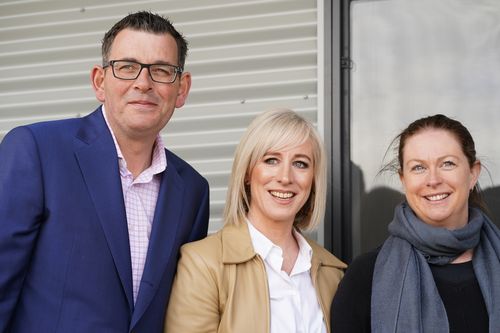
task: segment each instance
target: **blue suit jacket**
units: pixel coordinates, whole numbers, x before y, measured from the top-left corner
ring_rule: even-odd
[[[204,238],[207,232],[209,204],[208,182],[185,162],[166,149],[167,169],[163,174],[151,234],[147,257],[137,301],[133,304],[131,264],[127,224],[116,150],[100,109],[83,118],[39,123],[16,128],[8,134],[0,145],[0,332],[58,332],[71,333],[142,332],[147,333],[162,332],[165,312],[177,263],[179,247],[184,243]]]

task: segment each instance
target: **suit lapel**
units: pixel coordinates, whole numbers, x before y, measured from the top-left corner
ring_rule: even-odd
[[[173,164],[169,162],[167,153],[167,168],[163,173],[155,211],[147,257],[143,274],[141,284],[132,319],[131,327],[133,327],[141,317],[157,292],[158,288],[167,266],[171,258],[177,232],[181,222],[182,201],[184,188],[184,184]]]
[[[75,150],[75,154],[81,169],[88,190],[93,202],[104,233],[131,310],[132,311],[133,305],[131,263],[129,245],[127,223],[116,151],[113,140],[106,125],[100,109],[83,119],[83,124],[78,134],[78,146]]]

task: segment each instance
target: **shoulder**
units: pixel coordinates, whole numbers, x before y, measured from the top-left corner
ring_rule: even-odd
[[[180,261],[184,262],[188,261],[194,264],[214,267],[219,266],[222,262],[222,247],[221,230],[215,233],[210,235],[205,238],[198,241],[187,243],[182,246],[180,251],[181,253]]]
[[[36,140],[45,137],[59,136],[64,133],[64,128],[69,130],[73,127],[79,124],[79,119],[65,119],[63,120],[57,120],[42,122],[34,123],[17,127],[14,128],[7,133],[6,138],[10,140],[20,140],[27,139]]]
[[[51,152],[54,154],[61,154],[59,148],[64,146],[71,142],[71,132],[73,136],[76,131],[72,129],[79,119],[72,119],[70,120],[61,120],[35,123],[16,127],[10,130],[3,139],[0,136],[0,154],[4,156],[11,156],[11,158],[17,156],[21,159],[25,159],[46,157],[45,152]]]
[[[330,252],[313,240],[306,237],[305,238],[311,247],[313,252],[313,260],[319,260],[322,265],[331,266],[342,270],[348,267],[346,264],[336,257]]]
[[[355,271],[371,271],[373,274],[373,269],[375,266],[375,261],[377,261],[377,257],[379,252],[380,252],[381,247],[378,247],[368,252],[362,254],[356,257],[350,265],[348,271],[350,270]]]
[[[25,126],[35,133],[40,135],[53,136],[62,135],[69,133],[72,135],[77,135],[83,127],[93,135],[98,135],[104,131],[109,132],[103,116],[101,106],[87,114],[81,117],[71,117],[55,120],[45,121],[31,124]]]
[[[25,142],[33,142],[34,138],[33,133],[29,127],[30,126],[20,126],[14,128],[8,132],[0,143],[0,148],[10,146],[17,146]]]
[[[180,249],[186,252],[204,252],[211,249],[216,248],[222,249],[222,236],[221,238],[222,229],[218,231],[209,235],[203,239],[196,241],[184,244]]]
[[[349,275],[358,275],[363,276],[370,277],[370,281],[373,274],[375,263],[379,252],[381,248],[379,247],[375,249],[360,255],[353,260],[346,272],[346,276]]]
[[[36,132],[44,132],[50,134],[47,130],[57,129],[60,130],[65,128],[70,129],[74,128],[78,129],[82,121],[82,118],[71,118],[65,119],[46,121],[37,123],[30,124],[25,126]]]
[[[355,258],[355,259],[349,266],[339,286],[339,297],[353,297],[356,299],[366,298],[369,300],[371,296],[372,285],[372,281],[375,264],[380,248],[376,248]]]
[[[332,332],[340,333],[365,332],[371,332],[371,326],[370,322],[372,278],[375,264],[378,253],[380,249],[379,248],[358,256],[349,266],[344,277],[341,281],[333,301],[331,310]]]
[[[10,141],[23,140],[30,140],[42,144],[46,143],[51,149],[55,145],[59,146],[71,142],[70,139],[76,137],[83,124],[89,124],[94,127],[92,131],[96,132],[96,124],[98,124],[97,128],[101,133],[100,129],[107,128],[101,113],[100,107],[89,114],[83,117],[61,119],[39,122],[20,126],[11,130],[6,136]]]

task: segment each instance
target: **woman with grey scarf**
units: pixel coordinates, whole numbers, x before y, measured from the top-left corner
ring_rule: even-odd
[[[388,228],[390,236],[380,248],[356,258],[349,268],[337,291],[332,308],[332,332],[341,333],[374,332],[378,333],[407,332],[415,333],[482,332],[500,332],[500,230],[488,219],[486,207],[480,195],[478,180],[482,165],[476,157],[474,142],[468,130],[459,122],[440,114],[415,120],[396,138],[398,155],[394,162],[405,192],[406,201],[396,207],[394,217]]]

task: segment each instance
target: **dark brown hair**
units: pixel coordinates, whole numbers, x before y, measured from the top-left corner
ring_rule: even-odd
[[[118,33],[123,30],[128,28],[133,30],[142,31],[158,34],[169,34],[176,40],[178,52],[178,64],[183,70],[186,57],[187,56],[188,44],[184,37],[174,27],[168,19],[160,15],[145,11],[139,11],[128,15],[115,24],[105,35],[102,41],[102,51],[103,65],[109,61],[108,57],[114,40]]]
[[[456,138],[462,150],[468,161],[470,169],[478,160],[476,156],[475,144],[469,130],[458,121],[441,114],[420,118],[413,122],[398,135],[393,140],[390,146],[395,148],[397,157],[382,168],[381,172],[391,170],[401,174],[403,170],[403,155],[406,142],[411,137],[427,129],[435,129],[448,131]],[[488,208],[482,196],[481,190],[478,181],[469,195],[469,205],[479,208],[488,214]]]

